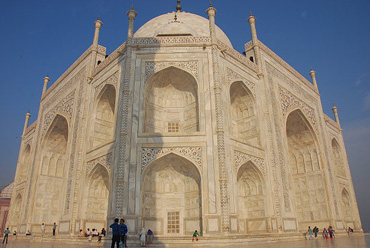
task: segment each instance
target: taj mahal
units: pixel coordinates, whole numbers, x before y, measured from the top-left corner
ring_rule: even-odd
[[[321,229],[330,225],[339,233],[350,227],[361,233],[362,229],[337,108],[333,106],[334,120],[324,114],[314,70],[309,71],[312,81],[306,79],[265,45],[257,38],[256,19],[251,13],[248,19],[251,31],[251,40],[245,44],[244,53],[237,52],[227,36],[216,24],[217,10],[211,5],[206,11],[208,18],[183,11],[179,0],[175,11],[153,18],[135,31],[134,24],[137,14],[133,6],[128,13],[127,40],[109,55],[99,43],[99,32],[103,25],[101,19],[95,20],[95,31],[92,44],[52,85],[49,77],[45,77],[37,120],[29,125],[30,113],[26,115],[16,172],[8,221],[9,229],[24,233],[28,230],[39,234],[42,222],[50,232],[54,222],[58,224],[57,235],[78,235],[80,229],[109,227],[115,217],[125,218],[130,233],[137,234],[143,227],[152,229],[157,236],[189,236],[196,229],[204,236],[233,236],[301,234],[309,226],[317,226]]]

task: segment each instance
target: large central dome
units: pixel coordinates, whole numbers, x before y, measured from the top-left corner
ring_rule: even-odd
[[[170,13],[164,14],[154,18],[143,25],[134,35],[134,37],[150,37],[173,36],[210,36],[209,27],[209,20],[203,17],[191,13],[183,12],[174,12]],[[227,45],[233,47],[229,39],[226,35],[220,28],[216,26],[216,35],[218,39]],[[175,13],[177,17],[177,20],[175,20]]]

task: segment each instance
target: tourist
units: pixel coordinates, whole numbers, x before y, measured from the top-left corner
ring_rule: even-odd
[[[29,230],[26,232],[26,236],[30,236],[32,234]]]
[[[55,234],[57,226],[55,222],[54,221],[52,232],[53,232],[53,236],[55,236]]]
[[[329,226],[328,230],[330,238],[331,240],[333,237],[333,230],[332,226]]]
[[[146,247],[146,231],[144,227],[140,233],[140,243],[141,247]]]
[[[148,244],[152,244],[154,236],[153,231],[150,229],[149,228],[147,232],[148,240]]]
[[[192,240],[193,242],[195,237],[196,241],[198,241],[199,233],[198,234],[197,230],[195,230],[192,237]]]
[[[4,236],[2,244],[4,244],[5,240],[7,245],[8,243],[8,236],[10,232],[8,227],[4,232]]]
[[[87,228],[87,232],[85,233],[85,237],[89,237],[91,234],[91,232],[89,228]]]
[[[101,234],[104,236],[106,236],[106,231],[104,227],[103,227],[101,231]]]
[[[97,230],[98,229],[92,229],[92,237],[94,237],[99,236],[99,234]]]
[[[119,220],[117,217],[114,221],[114,223],[110,225],[110,227],[112,230],[112,241],[111,248],[115,248],[114,247],[116,243],[116,247],[119,248],[120,238],[120,228],[119,223],[118,225]]]
[[[122,247],[127,247],[127,235],[128,229],[124,219],[121,219],[120,222],[120,233],[121,237]]]
[[[13,236],[16,236],[17,235],[17,231],[15,230],[14,229]]]
[[[324,228],[323,231],[323,237],[324,239],[328,239],[328,233],[326,228]]]
[[[350,227],[349,226],[347,232],[349,237],[350,236],[351,236],[353,232],[353,229]]]
[[[84,237],[85,235],[85,234],[82,229],[80,229],[79,236],[80,237]]]
[[[46,224],[42,223],[41,228],[41,236],[42,238],[45,232],[45,225]]]
[[[316,225],[313,230],[313,232],[316,239],[317,237],[317,235],[319,231],[319,229]]]
[[[307,231],[309,235],[309,240],[312,240],[313,239],[312,234],[313,236],[313,231],[310,227],[309,225],[308,230],[309,231]]]

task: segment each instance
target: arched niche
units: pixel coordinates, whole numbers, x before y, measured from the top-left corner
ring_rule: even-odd
[[[114,117],[115,115],[116,89],[113,85],[107,84],[103,88],[97,98],[97,104],[96,104],[93,116],[94,116],[91,138],[90,139],[90,147],[93,148],[98,147],[107,143],[113,140],[114,133],[115,119]]]
[[[12,225],[17,226],[21,225],[20,224],[21,213],[22,207],[22,195],[18,193],[14,201],[14,205],[12,217]]]
[[[144,172],[142,180],[142,217],[144,226],[151,229],[159,235],[172,235],[179,236],[192,234],[196,230],[202,232],[202,212],[201,189],[201,177],[197,168],[188,160],[177,155],[171,153],[151,163]]]
[[[231,84],[230,91],[231,118],[232,123],[231,126],[231,134],[236,138],[246,143],[256,146],[260,146],[260,141],[258,125],[258,121],[256,113],[256,105],[253,96],[249,90],[244,84],[243,82],[239,81]]]
[[[237,176],[237,199],[239,218],[241,222],[245,223],[245,220],[250,221],[254,219],[259,218],[265,217],[265,203],[264,182],[263,177],[261,173],[257,167],[250,161],[241,166],[238,171]],[[241,233],[248,232],[253,232],[253,225],[249,228],[241,228]]]
[[[344,160],[341,151],[340,147],[336,139],[332,139],[332,151],[334,156],[335,170],[336,175],[343,178],[346,178],[346,173],[345,169]]]
[[[65,176],[65,167],[67,156],[68,138],[69,134],[68,121],[64,116],[57,114],[51,124],[42,142],[41,151],[41,158],[40,174],[37,180],[37,191],[35,194],[35,201],[33,219],[33,223],[51,223],[59,221],[62,210],[62,194],[65,187],[63,179]]]
[[[325,182],[321,168],[316,137],[309,123],[303,113],[299,110],[295,110],[288,115],[286,123],[286,133],[287,137],[291,180],[293,184],[291,188],[299,227],[300,231],[306,229],[307,223],[312,223],[313,226],[318,221],[329,219],[327,200],[327,196]]]
[[[342,190],[341,197],[342,198],[341,201],[342,205],[343,219],[348,221],[353,220],[353,216],[352,214],[353,210],[351,206],[351,201],[350,196],[347,190],[345,188]]]
[[[19,178],[19,182],[23,182],[27,180],[28,176],[28,169],[30,165],[31,149],[30,145],[28,144],[24,150],[24,151],[22,155],[20,166]]]
[[[101,164],[97,164],[89,174],[87,178],[87,185],[85,195],[85,218],[86,228],[95,228],[100,230],[107,225],[106,221],[107,217],[108,207],[109,187],[109,183],[110,179],[108,170]]]
[[[144,106],[145,110],[144,125],[144,132],[149,133],[165,133],[169,132],[174,133],[186,133],[199,131],[199,109],[197,84],[195,78],[189,73],[174,67],[169,67],[156,73],[149,78],[145,86],[145,102]]]

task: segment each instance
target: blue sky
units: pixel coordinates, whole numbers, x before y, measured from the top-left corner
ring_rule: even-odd
[[[213,5],[217,9],[216,22],[229,37],[235,49],[242,53],[245,42],[250,41],[250,30],[247,19],[251,10],[256,17],[258,38],[309,80],[309,72],[311,65],[317,72],[317,78],[325,114],[332,116],[331,108],[333,103],[338,107],[363,225],[365,231],[370,231],[370,196],[368,190],[370,186],[370,150],[370,15],[370,0],[345,0],[277,1],[213,0]],[[6,185],[13,180],[25,114],[29,108],[32,114],[31,123],[36,119],[43,82],[43,77],[48,73],[53,83],[91,44],[94,30],[93,23],[99,15],[104,24],[101,31],[100,44],[107,47],[107,53],[111,52],[124,42],[127,32],[127,21],[126,12],[131,6],[132,1],[124,0],[53,0],[14,0],[10,1],[0,0],[1,59],[0,64],[0,104],[1,108],[0,137],[0,185]],[[135,30],[153,17],[175,10],[176,0],[162,0],[152,1],[134,0],[135,9],[138,13],[135,25]],[[205,11],[209,5],[209,1],[197,0],[182,0],[183,10],[206,17]]]

